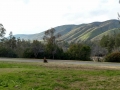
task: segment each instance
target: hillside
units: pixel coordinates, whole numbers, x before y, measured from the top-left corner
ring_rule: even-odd
[[[119,32],[120,32],[118,29],[119,27],[120,29],[120,25],[118,20],[107,20],[109,21],[99,22],[95,22],[86,24],[74,25],[66,25],[55,27],[56,33],[60,33],[62,35],[61,38],[62,40],[70,42],[72,41],[73,42],[90,41],[89,40],[93,41],[97,39],[98,41],[103,35],[112,34],[114,32],[118,33]],[[22,34],[15,35],[15,37],[20,37],[22,39],[29,40],[27,39],[32,40],[42,40],[43,36],[44,36],[44,32],[43,32],[36,34],[32,34],[28,35]]]

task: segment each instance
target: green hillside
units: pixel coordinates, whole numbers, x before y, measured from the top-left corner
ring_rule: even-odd
[[[108,35],[108,34],[110,35],[114,33],[114,32],[118,33],[120,32],[118,28],[120,28],[120,25],[118,20],[107,20],[109,21],[99,22],[95,22],[86,24],[74,25],[66,25],[55,27],[56,33],[60,33],[62,35],[61,38],[62,40],[70,42],[76,42],[87,41],[92,40],[90,41],[98,40],[104,35]],[[41,33],[28,35],[15,35],[16,37],[20,37],[22,39],[29,40],[27,39],[32,40],[42,40],[43,36],[44,36],[44,32]]]

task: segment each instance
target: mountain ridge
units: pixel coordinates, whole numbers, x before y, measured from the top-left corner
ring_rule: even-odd
[[[91,41],[98,40],[104,35],[106,35],[112,33],[112,31],[114,31],[118,32],[118,30],[116,29],[120,28],[120,25],[118,20],[112,19],[113,20],[109,20],[101,22],[94,22],[86,24],[75,25],[73,24],[69,25],[65,25],[54,27],[56,31],[55,33],[60,33],[62,35],[60,39],[65,40],[63,41],[74,42],[89,41],[89,40]],[[22,39],[29,40],[27,39],[32,40],[42,40],[44,35],[44,32],[40,32],[42,33],[32,34],[28,35],[30,34],[25,35],[27,34],[21,34],[13,35],[18,38],[19,36]]]

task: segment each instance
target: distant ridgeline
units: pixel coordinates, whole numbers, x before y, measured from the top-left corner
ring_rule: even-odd
[[[120,31],[118,28],[120,28],[120,25],[118,20],[107,20],[109,21],[99,22],[95,22],[86,24],[74,25],[64,25],[56,27],[55,26],[56,33],[60,33],[61,35],[61,39],[65,41],[72,42],[90,41],[88,40],[92,41],[102,39],[100,38],[104,35],[109,35],[107,34],[111,35],[117,33],[119,33]],[[42,33],[33,34],[29,34],[27,35],[23,34],[13,35],[18,38],[19,36],[22,39],[29,40],[27,39],[32,40],[43,40],[44,32],[40,32]]]

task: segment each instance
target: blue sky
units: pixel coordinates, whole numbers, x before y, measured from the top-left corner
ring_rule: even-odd
[[[66,24],[77,24],[88,23],[98,21],[103,21],[111,19],[117,19],[117,13],[120,12],[120,7],[119,0],[0,0],[0,23],[2,23],[6,29],[7,31],[7,36],[11,30],[13,33],[14,34],[32,34],[39,33],[48,29],[52,27],[54,27]]]

